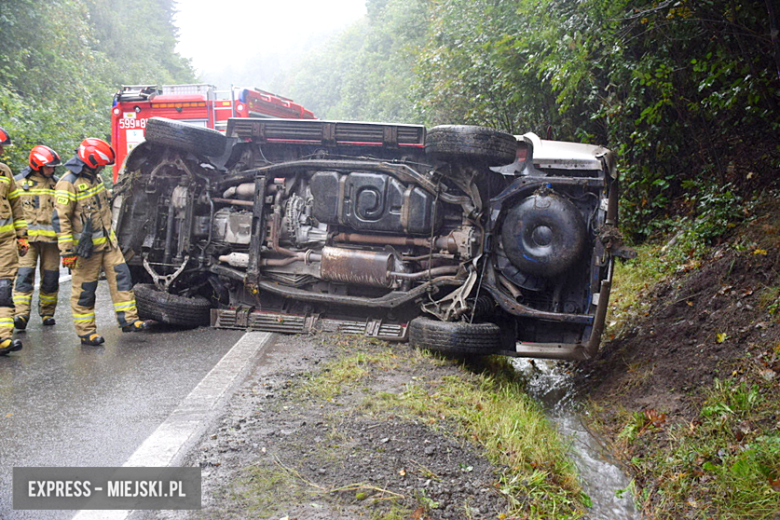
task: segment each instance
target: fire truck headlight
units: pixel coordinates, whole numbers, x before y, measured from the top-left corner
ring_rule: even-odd
[[[237,107],[236,107],[238,111],[243,111],[244,109],[244,105],[242,104],[238,104]]]
[[[114,108],[113,112],[116,116],[117,115],[120,113],[120,109],[118,108]]]

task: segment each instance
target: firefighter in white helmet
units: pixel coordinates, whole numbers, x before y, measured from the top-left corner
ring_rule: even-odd
[[[40,259],[40,286],[38,312],[45,326],[54,325],[59,285],[59,251],[57,245],[57,237],[51,223],[54,206],[54,189],[58,179],[54,175],[57,166],[62,164],[59,156],[55,150],[43,145],[37,145],[30,151],[29,164],[15,179],[17,183],[27,225],[30,249],[26,255],[20,258],[13,298],[15,309],[14,326],[19,330],[24,330],[29,322],[36,270]]]
[[[145,330],[150,324],[138,319],[130,272],[119,247],[113,230],[109,198],[100,174],[104,167],[114,163],[116,153],[107,142],[96,138],[86,138],[80,145],[75,156],[65,163],[64,167],[70,171],[57,182],[55,190],[55,207],[52,223],[58,237],[58,244],[63,266],[72,269],[72,282],[71,305],[74,324],[82,345],[96,346],[105,342],[104,338],[97,334],[95,319],[95,295],[101,268],[105,273],[118,322],[124,333]]]
[[[18,266],[18,255],[24,255],[29,247],[26,236],[27,228],[22,209],[18,190],[10,168],[4,164],[0,162],[0,356],[6,355],[11,352],[20,350],[23,346],[20,340],[12,338],[14,326],[13,320],[14,308],[12,296],[13,280],[16,275]],[[4,147],[13,145],[10,136],[4,129],[0,127],[0,154],[4,151]]]

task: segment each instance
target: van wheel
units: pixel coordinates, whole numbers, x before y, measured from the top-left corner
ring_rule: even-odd
[[[409,340],[411,345],[417,348],[430,350],[453,356],[480,355],[490,355],[504,349],[506,338],[498,324],[487,322],[478,323],[456,322],[446,322],[424,317],[419,317],[412,320],[409,324]]]
[[[446,160],[454,158],[474,160],[485,163],[489,166],[502,166],[514,162],[517,151],[517,140],[513,135],[493,129],[478,126],[458,125],[443,125],[432,128],[427,132],[425,148],[426,153],[438,159]]]
[[[150,142],[167,146],[199,155],[216,156],[222,155],[225,150],[227,139],[222,133],[212,129],[197,126],[166,118],[152,117],[146,122],[145,139]]]
[[[206,326],[210,324],[210,310],[212,306],[208,299],[202,296],[186,297],[160,291],[154,284],[136,284],[133,289],[135,294],[138,313],[141,319],[149,319],[172,325],[191,327]]]

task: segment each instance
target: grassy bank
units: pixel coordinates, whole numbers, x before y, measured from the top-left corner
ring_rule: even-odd
[[[780,213],[769,209],[737,228],[716,245],[706,247],[687,234],[639,249],[639,258],[620,265],[616,272],[608,339],[603,355],[595,363],[590,406],[595,425],[603,432],[634,478],[638,503],[651,519],[704,519],[777,520],[780,516],[780,324],[778,320],[780,285]]]
[[[575,520],[586,517],[589,499],[582,491],[573,465],[567,457],[567,447],[538,404],[526,395],[523,382],[505,359],[487,358],[469,365],[396,344],[392,345],[363,338],[325,335],[305,340],[304,350],[328,349],[327,359],[315,364],[304,361],[306,368],[298,373],[281,372],[255,384],[247,398],[255,401],[251,415],[235,420],[215,437],[209,464],[223,463],[222,453],[237,452],[247,460],[215,495],[223,518],[293,518],[395,520],[460,520],[464,519]],[[301,339],[283,338],[292,344]]]
[[[316,402],[337,402],[341,395],[357,391],[363,394],[355,410],[380,420],[401,416],[409,420],[423,420],[428,427],[454,435],[462,441],[476,445],[496,467],[495,488],[506,497],[507,507],[498,517],[507,519],[580,518],[589,500],[578,483],[575,469],[566,455],[566,447],[553,426],[547,420],[540,406],[525,393],[523,383],[505,359],[485,359],[480,364],[460,365],[454,361],[412,350],[399,354],[397,349],[375,344],[369,353],[362,348],[363,340],[345,339],[344,355],[316,374],[301,388],[302,394]],[[420,375],[407,382],[401,392],[372,391],[369,384],[380,374],[398,372],[402,367],[415,370]],[[428,376],[434,366],[456,368],[458,372],[440,378]]]

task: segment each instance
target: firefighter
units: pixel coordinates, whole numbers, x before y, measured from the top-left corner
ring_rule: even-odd
[[[13,279],[16,275],[19,255],[24,255],[29,247],[27,239],[27,227],[24,218],[19,193],[10,168],[4,164],[0,162],[0,356],[22,349],[22,342],[18,339],[12,339],[13,329],[14,306],[12,297]],[[10,136],[4,129],[0,127],[0,155],[4,151],[4,147],[13,145]]]
[[[29,322],[35,272],[40,258],[40,287],[38,311],[44,326],[55,325],[54,313],[56,308],[59,284],[59,253],[56,234],[51,224],[52,214],[54,207],[54,189],[58,179],[54,176],[56,167],[62,164],[59,155],[52,149],[43,145],[37,145],[31,151],[29,157],[29,165],[15,178],[19,191],[25,218],[28,228],[28,239],[30,243],[30,251],[19,260],[19,266],[13,298],[15,309],[14,326],[19,330],[24,330]]]
[[[72,270],[72,282],[71,305],[74,324],[82,345],[98,346],[106,341],[97,333],[95,319],[95,294],[101,269],[105,272],[118,323],[124,333],[145,330],[149,324],[138,319],[130,272],[117,243],[116,236],[112,229],[112,218],[108,195],[100,174],[105,166],[114,164],[115,152],[107,142],[96,138],[86,138],[80,145],[75,156],[65,163],[65,168],[69,170],[57,183],[55,189],[55,207],[52,220],[53,227],[57,234],[62,265]]]

